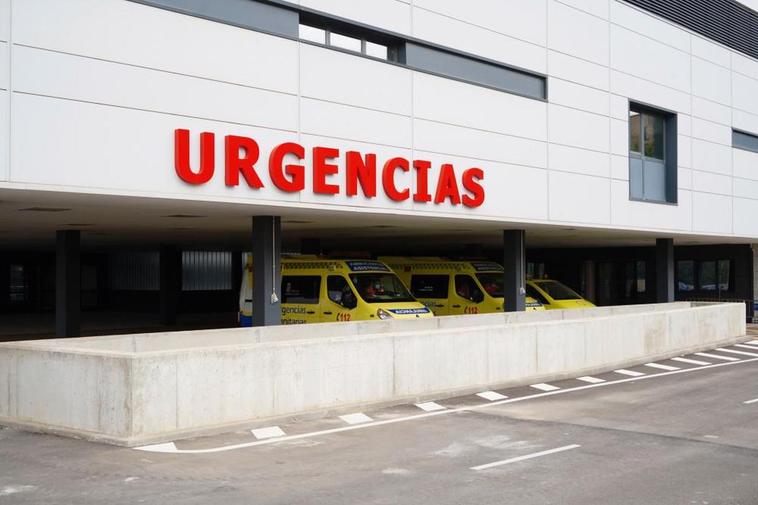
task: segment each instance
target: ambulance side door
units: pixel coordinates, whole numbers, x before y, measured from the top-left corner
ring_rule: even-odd
[[[481,304],[484,299],[484,294],[472,276],[468,274],[455,274],[451,283],[453,284],[450,299],[450,315],[471,314],[476,314],[480,312]]]
[[[349,321],[356,319],[357,305],[357,298],[348,281],[344,276],[336,274],[331,274],[326,277],[326,296],[322,298],[320,314],[320,322]]]
[[[410,279],[410,290],[414,297],[428,308],[437,316],[449,315],[449,290],[450,276],[447,274],[417,274],[413,273]]]
[[[322,276],[318,275],[288,275],[282,276],[281,295],[282,324],[298,324],[319,322],[319,307]]]

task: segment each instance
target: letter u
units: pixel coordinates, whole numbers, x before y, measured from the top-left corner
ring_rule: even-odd
[[[175,129],[175,169],[178,176],[184,181],[190,184],[203,184],[209,181],[213,175],[215,168],[215,134],[208,132],[204,132],[200,134],[200,166],[199,171],[195,172],[191,169],[190,162],[190,132],[186,129]]]

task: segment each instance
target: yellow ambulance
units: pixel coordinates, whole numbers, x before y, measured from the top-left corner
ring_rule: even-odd
[[[547,310],[564,309],[588,308],[595,307],[595,305],[581,296],[570,288],[555,280],[547,279],[529,279],[525,288],[527,295],[539,301]]]
[[[460,261],[437,258],[409,257],[380,257],[403,281],[417,299],[432,310],[436,316],[447,315],[489,313],[502,311],[504,302],[503,291],[503,267],[495,262],[483,261]],[[545,309],[536,299],[526,296],[526,309],[532,311]]]
[[[297,324],[323,322],[392,319],[409,319],[433,317],[433,312],[413,297],[400,280],[386,265],[378,261],[361,259],[351,260],[340,260],[315,257],[284,258],[281,263],[281,291],[276,295],[280,298],[283,324]],[[241,326],[250,326],[252,322],[252,262],[248,254],[240,292],[240,307],[239,320]]]

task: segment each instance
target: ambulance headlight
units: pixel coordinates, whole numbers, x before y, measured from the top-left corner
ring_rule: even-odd
[[[392,319],[393,317],[390,313],[380,308],[379,307],[376,314],[378,318],[384,320],[388,319]]]

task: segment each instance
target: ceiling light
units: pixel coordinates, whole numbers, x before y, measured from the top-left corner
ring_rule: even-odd
[[[19,209],[19,211],[40,212],[58,212],[69,211],[72,209],[68,208],[46,207],[31,207]]]

